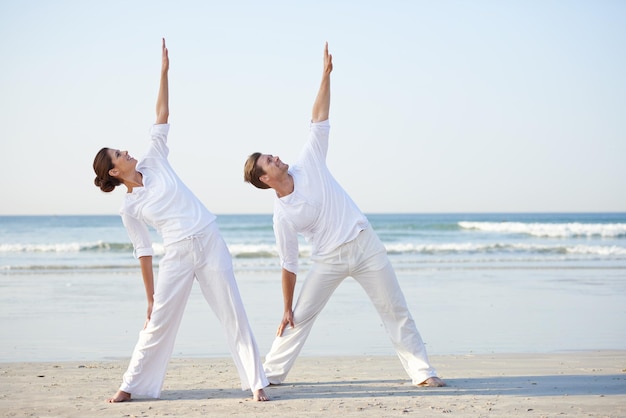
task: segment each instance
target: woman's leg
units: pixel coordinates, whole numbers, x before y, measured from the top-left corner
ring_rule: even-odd
[[[222,325],[240,378],[243,390],[250,389],[255,393],[269,384],[264,373],[256,341],[250,326],[240,295],[233,271],[231,255],[216,226],[214,226],[199,238],[199,244],[196,248],[197,265],[195,273],[204,296]]]
[[[123,381],[120,390],[136,396],[142,396],[158,398],[160,395],[168,364],[173,348],[176,336],[193,283],[193,277],[192,264],[189,257],[189,242],[182,242],[168,247],[159,267],[158,277],[155,282],[154,304],[150,320],[145,328],[141,331],[127,370],[123,377]]]

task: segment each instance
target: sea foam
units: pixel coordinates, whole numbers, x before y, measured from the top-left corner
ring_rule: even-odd
[[[463,229],[474,230],[504,234],[525,234],[538,237],[554,238],[595,237],[612,238],[626,238],[626,223],[613,223],[609,224],[597,223],[532,223],[510,222],[468,222],[462,221],[457,224]]]

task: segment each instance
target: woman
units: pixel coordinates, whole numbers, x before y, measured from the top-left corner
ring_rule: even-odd
[[[251,388],[254,400],[263,401],[269,400],[263,389],[268,383],[262,367],[256,343],[243,306],[233,272],[231,256],[215,222],[216,218],[180,180],[168,162],[167,134],[169,129],[168,80],[169,60],[164,38],[162,44],[162,63],[160,85],[156,108],[157,118],[151,132],[151,143],[145,158],[139,162],[124,151],[107,148],[100,149],[94,160],[95,184],[106,193],[123,184],[128,189],[120,213],[134,247],[134,255],[139,259],[148,303],[147,317],[120,388],[108,402],[130,401],[132,395],[159,398],[178,329],[194,278],[198,280],[205,298],[224,327],[231,350],[244,390]],[[153,251],[148,225],[155,228],[163,240],[165,254],[160,262],[158,280],[154,281],[152,261]]]

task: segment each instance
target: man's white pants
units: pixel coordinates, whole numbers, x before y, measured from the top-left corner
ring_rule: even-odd
[[[165,254],[159,265],[158,277],[155,281],[155,289],[153,309],[149,323],[141,332],[120,389],[133,395],[159,398],[168,364],[174,345],[176,336],[193,283],[194,277],[198,282],[205,298],[223,326],[242,385],[242,390],[250,389],[257,390],[267,386],[268,382],[263,371],[257,346],[243,306],[233,272],[231,256],[216,224],[212,223],[199,234],[167,246]]]
[[[311,330],[315,320],[336,288],[346,277],[351,276],[363,287],[379,314],[403,366],[415,385],[420,384],[430,377],[436,376],[436,371],[430,366],[423,342],[410,313],[383,244],[369,226],[354,240],[342,245],[331,254],[322,258],[314,259],[313,265],[306,278],[293,311],[295,327],[286,327],[282,336],[276,337],[265,360],[264,367],[269,382],[275,384],[282,383],[294,364]]]

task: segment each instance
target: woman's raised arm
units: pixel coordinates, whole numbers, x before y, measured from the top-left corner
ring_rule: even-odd
[[[168,51],[165,42],[164,37],[162,40],[162,62],[160,84],[156,107],[157,118],[156,119],[156,124],[164,124],[168,123],[169,111],[168,79],[169,63]]]

